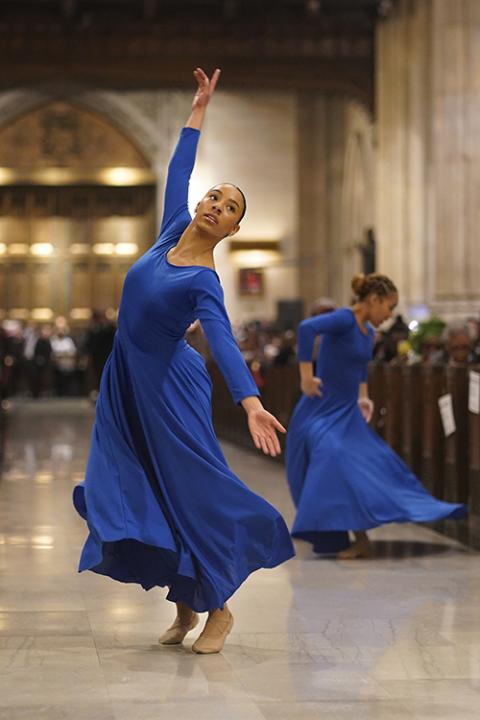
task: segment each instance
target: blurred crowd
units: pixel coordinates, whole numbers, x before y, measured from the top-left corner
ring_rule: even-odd
[[[480,319],[471,317],[462,322],[457,322],[448,324],[439,318],[434,317],[419,323],[406,324],[400,314],[394,320],[390,327],[386,331],[377,333],[374,358],[377,362],[384,362],[396,364],[409,364],[436,365],[440,364],[457,365],[465,365],[480,363]]]
[[[101,312],[93,311],[88,327],[81,329],[70,329],[65,317],[58,317],[50,324],[23,323],[15,320],[5,320],[0,328],[1,391],[3,397],[19,395],[35,398],[46,396],[89,396],[94,400],[98,392],[102,370],[112,348],[117,326]],[[447,324],[437,317],[408,325],[399,314],[387,329],[376,332],[374,361],[378,363],[434,365],[438,364],[461,365],[480,363],[480,319],[472,317],[461,323]],[[239,346],[259,388],[263,386],[268,368],[296,365],[296,335],[294,329],[281,330],[273,323],[256,320],[236,325],[234,330]],[[195,322],[188,330],[187,339],[205,358],[209,358],[208,344],[199,323]],[[335,303],[329,298],[318,298],[308,311],[313,316],[335,310]]]
[[[437,365],[437,364],[462,365],[480,363],[480,318],[468,318],[465,322],[448,324],[438,318],[407,324],[401,315],[396,315],[388,328],[376,331],[373,361],[379,363]],[[296,352],[296,335],[293,329],[281,331],[272,323],[257,320],[237,325],[234,329],[242,353],[260,389],[264,383],[266,372],[272,366],[295,365],[297,361]],[[199,325],[195,323],[189,330],[189,342],[208,359],[208,345]],[[309,317],[333,311],[336,305],[332,299],[323,297],[315,301],[309,309]],[[315,346],[313,356],[315,357],[317,348]]]
[[[89,395],[94,399],[98,391],[102,369],[112,349],[116,326],[100,311],[93,311],[87,328],[71,329],[63,316],[59,316],[51,323],[43,324],[29,323],[25,324],[17,320],[6,320],[0,327],[1,388],[2,396],[22,395],[34,398],[53,395],[61,397],[70,396]]]

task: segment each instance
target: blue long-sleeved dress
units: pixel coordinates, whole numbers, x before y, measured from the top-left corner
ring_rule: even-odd
[[[298,360],[311,362],[315,337],[322,336],[317,358],[316,373],[322,380],[322,397],[302,397],[297,404],[288,427],[286,456],[288,482],[297,511],[292,531],[292,536],[311,542],[317,553],[335,553],[349,547],[349,530],[366,530],[389,522],[432,521],[443,518],[463,516],[466,511],[463,505],[446,503],[432,497],[406,465],[366,423],[358,407],[359,384],[367,380],[367,366],[373,351],[373,330],[369,325],[367,334],[362,331],[352,310],[345,308],[302,321],[298,331]]]
[[[262,567],[273,567],[293,556],[293,546],[284,520],[272,506],[248,489],[230,470],[216,438],[211,417],[211,381],[202,358],[184,339],[186,329],[196,318],[200,319],[214,357],[225,378],[235,402],[259,393],[234,339],[224,305],[222,288],[216,272],[203,266],[178,267],[170,263],[166,256],[191,221],[187,205],[189,178],[193,168],[199,132],[185,127],[169,166],[162,226],[156,243],[130,268],[124,283],[114,347],[102,375],[85,481],[74,489],[74,505],[88,524],[89,534],[82,552],[79,570],[92,570],[120,581],[140,583],[147,590],[155,586],[169,586],[168,600],[182,601],[198,612],[220,608],[252,571]]]

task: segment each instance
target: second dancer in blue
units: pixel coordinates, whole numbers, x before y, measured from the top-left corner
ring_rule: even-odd
[[[298,355],[303,395],[293,413],[287,438],[287,472],[290,489],[297,511],[292,532],[293,537],[309,541],[318,554],[337,554],[343,560],[369,555],[369,543],[366,530],[386,523],[432,521],[448,517],[461,517],[467,512],[463,505],[446,503],[432,497],[406,465],[368,425],[372,409],[367,393],[367,365],[372,356],[374,333],[372,325],[377,326],[389,318],[398,301],[398,294],[394,283],[383,274],[357,275],[351,285],[358,298],[353,308],[344,308],[302,321],[298,331]],[[312,357],[315,338],[322,335],[316,362],[316,377],[313,373]],[[350,546],[349,531],[354,531],[355,542]]]

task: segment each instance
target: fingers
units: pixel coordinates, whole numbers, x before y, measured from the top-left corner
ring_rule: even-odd
[[[273,415],[273,425],[276,430],[284,434],[288,431],[286,429]]]
[[[199,67],[198,66],[194,72],[194,75],[198,82],[203,85],[208,85],[209,81],[208,77],[203,69]]]
[[[209,89],[210,95],[212,95],[214,91],[221,73],[221,71],[218,67],[214,72],[211,79],[210,83],[210,87]]]
[[[281,453],[281,449],[280,444],[278,438],[274,432],[270,434],[266,433],[258,434],[251,434],[256,448],[262,451],[265,455],[269,455],[275,457]]]
[[[275,432],[274,432],[272,436],[272,443],[275,455],[273,456],[275,456],[281,453],[281,448],[280,443],[278,437]]]
[[[268,452],[264,450],[265,454],[269,454],[270,456],[275,457],[281,453],[281,448],[280,443],[278,437],[274,431],[270,431],[265,434],[264,438],[265,442]]]
[[[218,67],[214,72],[210,80],[202,68],[199,67],[194,70],[194,74],[195,78],[202,89],[208,88],[209,95],[212,95],[214,91],[221,73],[221,71]]]
[[[322,385],[322,380],[319,378],[313,378],[315,385],[316,386],[312,396],[313,397],[318,396],[316,397],[321,397],[322,395],[321,389]]]
[[[260,438],[261,446],[262,451],[267,455],[270,454],[269,451],[268,447],[267,440],[265,437],[261,436]]]

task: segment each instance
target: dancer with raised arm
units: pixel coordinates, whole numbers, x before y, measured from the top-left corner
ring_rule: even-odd
[[[261,404],[255,384],[234,339],[224,305],[222,288],[215,270],[213,250],[222,239],[236,233],[246,209],[244,194],[234,185],[225,183],[212,187],[198,203],[193,219],[187,210],[188,188],[205,111],[221,73],[217,69],[210,80],[199,67],[194,73],[198,86],[189,117],[169,166],[161,231],[156,242],[129,270],[124,285],[113,352],[107,362],[101,383],[85,482],[74,489],[74,505],[87,522],[90,532],[80,560],[80,571],[88,569],[120,581],[138,583],[148,590],[156,586],[169,586],[168,599],[176,603],[178,617],[160,639],[163,644],[178,644],[198,624],[198,612],[209,612],[203,631],[192,647],[196,653],[220,652],[234,621],[226,602],[251,572],[262,567],[273,568],[294,555],[291,540],[283,519],[271,505],[248,489],[230,470],[218,443],[211,420],[211,381],[202,358],[184,339],[186,329],[196,319],[200,319],[214,357],[225,378],[235,402],[243,405],[255,447],[274,457],[281,451],[277,434],[286,430]]]
[[[287,472],[290,489],[297,511],[292,532],[293,537],[311,542],[316,553],[323,554],[337,554],[341,560],[368,556],[371,551],[366,530],[391,522],[419,522],[465,516],[466,510],[463,505],[447,503],[433,498],[398,456],[368,426],[374,408],[367,391],[367,365],[372,356],[374,333],[372,326],[378,326],[390,317],[398,301],[398,291],[389,277],[376,273],[354,276],[352,287],[358,301],[351,308],[344,308],[302,321],[298,331],[298,356],[303,397],[298,402],[289,425],[287,441]],[[312,351],[317,335],[322,336],[316,363],[317,377],[313,375]],[[355,542],[350,546],[349,531],[354,531]]]

